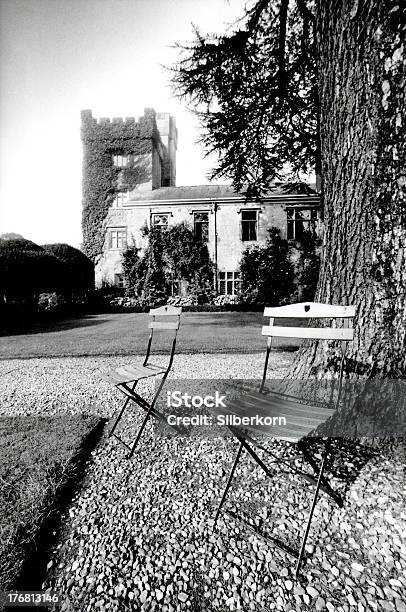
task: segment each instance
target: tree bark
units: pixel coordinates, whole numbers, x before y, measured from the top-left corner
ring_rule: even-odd
[[[324,231],[322,260],[316,302],[356,305],[355,339],[348,348],[348,371],[357,376],[394,378],[406,375],[406,214],[405,191],[406,178],[405,161],[405,64],[404,60],[401,3],[387,0],[317,0],[317,43],[319,64],[321,144],[324,212]],[[338,350],[313,344],[300,350],[290,372],[291,377],[306,378],[312,370],[320,376],[337,369]]]

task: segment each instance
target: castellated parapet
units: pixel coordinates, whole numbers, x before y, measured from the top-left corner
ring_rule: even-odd
[[[127,146],[123,147],[123,142],[131,148],[131,141],[139,139],[143,141],[142,151],[151,153],[151,166],[150,170],[151,180],[143,184],[143,189],[155,189],[164,186],[176,186],[176,165],[177,131],[175,118],[168,113],[156,113],[152,108],[145,108],[143,116],[137,120],[133,117],[102,117],[98,118],[93,117],[91,109],[81,111],[82,129],[82,140],[85,148],[97,142],[99,148],[103,142],[106,149],[110,149],[112,154],[138,154],[138,150],[129,151]],[[146,146],[145,140],[150,140],[150,146]]]

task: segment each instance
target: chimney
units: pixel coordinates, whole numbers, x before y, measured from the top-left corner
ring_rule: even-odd
[[[176,161],[177,139],[176,121],[174,116],[172,116],[168,113],[156,113],[156,123],[163,144],[167,151],[169,160],[170,186],[176,186]]]

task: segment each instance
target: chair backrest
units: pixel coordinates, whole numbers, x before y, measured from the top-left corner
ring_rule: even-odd
[[[165,305],[154,309],[150,309],[149,314],[152,318],[152,320],[149,324],[149,329],[170,330],[178,330],[180,326],[180,318],[182,311],[182,307],[175,307],[171,305]],[[165,321],[157,321],[155,317],[163,317]],[[175,320],[168,320],[168,316],[172,319],[177,319]]]
[[[266,307],[264,311],[264,317],[270,317],[269,326],[262,326],[262,335],[270,337],[285,337],[314,339],[339,340],[347,342],[353,340],[354,334],[354,330],[349,325],[339,328],[335,326],[311,327],[296,327],[274,326],[274,318],[326,319],[343,319],[345,324],[350,323],[355,315],[355,307],[323,304],[319,303],[306,302],[277,307]]]
[[[332,305],[312,302],[304,302],[278,307],[265,307],[264,312],[264,317],[269,317],[269,325],[262,326],[262,335],[269,337],[262,381],[260,389],[262,392],[265,384],[270,350],[273,337],[284,337],[323,340],[336,340],[341,341],[341,360],[339,374],[339,387],[336,407],[340,399],[346,346],[348,342],[354,339],[354,331],[352,327],[352,320],[355,315],[355,306]],[[332,326],[310,327],[297,327],[274,325],[274,318],[320,319],[333,320],[336,325],[338,319],[343,319],[343,327]]]
[[[144,365],[147,365],[149,359],[153,336],[155,330],[164,331],[173,331],[174,335],[171,348],[170,359],[168,367],[168,371],[170,370],[174,355],[177,335],[180,325],[180,318],[183,308],[170,305],[165,305],[157,308],[151,309],[150,308],[149,315],[152,319],[148,326],[151,331],[149,337],[146,355],[144,361]]]

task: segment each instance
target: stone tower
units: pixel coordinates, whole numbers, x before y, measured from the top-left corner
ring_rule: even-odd
[[[175,118],[168,113],[157,113],[152,109],[145,109],[143,116],[136,121],[134,117],[120,118],[94,118],[91,110],[83,110],[81,114],[81,134],[83,146],[83,208],[82,213],[83,251],[96,262],[103,252],[106,220],[110,208],[118,206],[140,191],[146,194],[158,188],[176,186],[176,164],[177,132]]]

